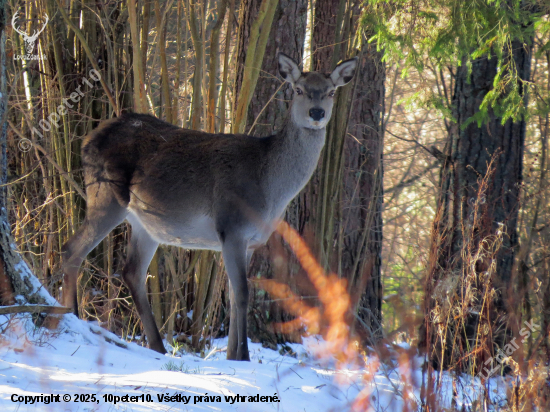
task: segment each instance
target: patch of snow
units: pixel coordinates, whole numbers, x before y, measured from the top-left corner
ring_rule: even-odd
[[[46,304],[54,306],[60,306],[56,299],[51,296],[43,286],[38,279],[30,270],[27,264],[21,259],[14,265],[14,269],[20,273],[22,280],[29,282],[32,286],[35,291],[42,297],[43,297]]]
[[[411,358],[409,370],[402,366],[393,367],[380,362],[371,379],[364,379],[367,368],[352,366],[342,370],[335,370],[333,362],[318,359],[313,355],[325,345],[320,337],[305,337],[302,344],[288,344],[296,354],[296,358],[268,349],[249,341],[251,362],[226,361],[227,338],[215,340],[204,360],[193,353],[180,356],[162,355],[133,343],[126,342],[94,323],[80,320],[70,313],[62,317],[56,330],[36,329],[29,314],[0,316],[0,411],[159,411],[326,412],[331,411],[348,412],[360,392],[367,393],[369,401],[368,411],[401,412],[404,406],[403,397],[411,400],[419,399],[422,376],[422,357]],[[457,388],[459,392],[458,411],[463,406],[472,405],[474,389],[479,389],[480,381],[473,378]],[[451,375],[443,374],[441,382],[441,397],[448,406],[453,402]],[[36,400],[41,395],[60,395],[59,401],[48,404]],[[33,404],[11,401],[15,393],[15,399],[35,400]],[[496,387],[495,397],[505,393],[505,386]],[[74,402],[77,394],[82,396],[83,402]],[[71,397],[68,402],[63,401],[63,395]],[[376,362],[375,355],[368,362]],[[406,385],[413,389],[406,392]]]

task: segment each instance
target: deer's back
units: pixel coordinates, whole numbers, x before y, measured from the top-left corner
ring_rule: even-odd
[[[261,139],[243,135],[212,134],[180,128],[149,115],[141,114],[126,114],[121,117],[104,122],[85,139],[82,150],[83,163],[87,185],[99,181],[109,181],[119,202],[127,207],[133,194],[141,202],[172,210],[185,207],[187,201],[195,209],[212,215],[221,199],[236,196],[249,203],[260,197],[261,183],[271,142],[269,138]]]

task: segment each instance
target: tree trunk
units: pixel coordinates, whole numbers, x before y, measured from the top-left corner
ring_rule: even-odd
[[[352,298],[353,305],[350,309],[348,320],[355,328],[364,343],[372,344],[382,337],[381,318],[382,287],[381,282],[382,215],[383,195],[383,170],[382,166],[385,65],[382,61],[383,53],[376,50],[376,44],[370,44],[363,38],[363,49],[358,55],[360,62],[356,77],[352,83],[338,92],[338,99],[330,122],[327,128],[327,141],[317,174],[312,181],[317,187],[311,186],[309,193],[315,206],[310,215],[315,237],[318,243],[318,256],[327,268],[348,280],[348,291]],[[319,0],[316,4],[312,45],[314,69],[330,72],[340,60],[352,57],[353,41],[357,29],[359,8],[344,1],[337,2]]]
[[[453,114],[457,122],[451,129],[446,152],[447,160],[441,168],[441,183],[434,226],[426,289],[425,320],[421,328],[421,345],[430,347],[432,364],[437,368],[455,367],[477,374],[485,360],[494,355],[497,348],[502,348],[510,336],[510,325],[507,321],[508,306],[514,304],[509,300],[515,252],[518,244],[517,226],[526,124],[524,119],[502,123],[502,119],[489,107],[488,122],[480,127],[469,119],[478,112],[482,100],[493,87],[493,81],[498,69],[497,59],[484,57],[473,61],[470,76],[465,62],[457,69],[453,103]],[[523,80],[530,80],[531,44],[514,41],[511,48],[519,76]],[[448,313],[453,304],[461,309],[461,313]],[[518,86],[526,104],[527,97],[520,82]],[[473,358],[464,358],[463,353],[473,353]]]
[[[1,183],[0,192],[0,231],[3,235],[6,230],[9,234],[9,225],[7,222],[7,189],[5,185],[8,181],[7,176],[7,144],[6,139],[7,135],[6,130],[7,123],[4,121],[0,123],[0,185]],[[7,111],[7,88],[6,65],[6,24],[7,0],[0,0],[0,105],[0,119],[4,119]],[[0,245],[0,305],[12,305],[14,302],[14,290],[11,278],[8,274],[7,270],[11,269],[6,266],[5,253],[10,244],[2,242]],[[6,236],[1,236],[2,241]]]
[[[331,124],[327,129],[327,145],[318,170],[302,194],[291,203],[286,212],[285,220],[309,240],[318,239],[326,235],[324,251],[331,268],[341,276],[349,279],[349,290],[354,297],[354,306],[350,312],[350,324],[356,311],[361,321],[357,327],[365,341],[371,342],[381,337],[381,298],[382,184],[382,166],[384,89],[385,67],[381,61],[382,53],[376,51],[375,45],[367,45],[360,57],[360,69],[354,82],[340,91]],[[347,58],[348,45],[357,22],[352,10],[348,10],[345,3],[318,0],[315,9],[316,22],[313,34],[314,69],[329,73],[339,60]],[[315,305],[316,290],[278,234],[274,234],[265,246],[255,252],[248,277],[269,279],[287,285],[309,305]],[[302,60],[307,2],[302,4],[281,2],[276,16],[266,53],[269,57],[262,67],[263,73],[277,73],[276,51],[283,51],[298,61]],[[280,128],[286,117],[287,103],[292,97],[292,89],[285,85],[279,90],[280,82],[270,77],[260,78],[249,110],[248,125],[253,125],[252,134],[262,136],[269,135]],[[300,339],[300,330],[285,334],[276,332],[275,324],[290,320],[283,301],[274,301],[263,290],[252,288],[249,316],[249,332],[252,339],[272,344]],[[320,203],[324,203],[328,224],[319,230]],[[334,188],[321,193],[323,183],[331,184]],[[339,48],[333,45],[343,38],[345,42]],[[274,95],[276,99],[264,108],[265,103]]]
[[[7,80],[6,33],[6,18],[7,4],[6,0],[0,0],[0,123],[0,244],[0,305],[8,305],[29,303],[34,304],[55,304],[55,300],[49,295],[30,271],[28,267],[21,257],[13,247],[15,242],[11,236],[11,229],[8,220],[7,190],[6,185],[8,181],[7,170],[7,118],[6,114],[8,98]]]
[[[292,98],[293,89],[278,78],[278,53],[283,52],[300,62],[302,58],[306,27],[307,0],[290,1],[286,0],[279,0],[266,46],[265,55],[257,85],[252,94],[246,124],[246,131],[255,136],[268,136],[281,129],[288,113],[288,104]],[[248,321],[249,327],[249,335],[253,340],[269,343],[284,342],[286,338],[275,333],[272,322],[278,323],[286,320],[283,304],[271,301],[269,296],[252,281],[250,285],[250,300]],[[275,263],[292,259],[292,253],[284,248],[282,239],[274,234],[265,246],[255,252],[249,271],[249,278],[259,277],[273,279],[290,285],[296,291],[296,280],[287,268]],[[235,86],[236,96],[240,93],[250,29],[257,16],[261,0],[246,0],[240,5],[243,9],[239,28],[236,82]],[[287,212],[287,221],[297,221],[291,218],[293,208],[291,206]],[[278,253],[283,259],[273,260]],[[276,270],[278,275],[273,275]]]
[[[382,214],[383,206],[383,153],[384,129],[383,124],[386,70],[382,60],[383,52],[377,51],[376,44],[366,44],[361,55],[360,69],[357,75],[357,89],[351,107],[350,120],[345,145],[345,157],[342,198],[343,202],[340,219],[342,250],[338,255],[341,276],[349,280],[348,290],[352,296],[352,302],[357,302],[353,312],[360,319],[356,324],[356,329],[360,334],[364,343],[373,344],[382,337],[381,313],[382,297],[382,281],[381,277],[383,224]]]
[[[136,0],[128,0],[128,6],[129,22],[132,42],[133,60],[134,97],[134,110],[139,113],[147,113],[147,105],[145,87],[144,65],[139,63],[144,63],[140,42],[138,17],[136,11]]]

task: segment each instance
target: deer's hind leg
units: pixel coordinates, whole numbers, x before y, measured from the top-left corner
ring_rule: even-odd
[[[128,220],[132,226],[132,230],[126,263],[122,273],[122,278],[130,291],[144,328],[149,344],[150,348],[160,353],[167,353],[164,346],[149,303],[147,297],[146,280],[147,270],[156,250],[157,250],[159,243],[151,237],[136,218],[130,215]]]
[[[63,304],[73,309],[74,314],[78,317],[77,282],[79,269],[84,259],[109,233],[113,229],[125,220],[127,210],[119,204],[110,188],[109,183],[97,183],[87,187],[87,208],[86,217],[82,225],[62,248],[63,261],[62,265],[63,281]]]

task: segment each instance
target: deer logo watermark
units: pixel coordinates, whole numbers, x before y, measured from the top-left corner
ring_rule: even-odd
[[[35,55],[31,55],[34,49],[36,41],[38,37],[44,30],[49,20],[48,14],[45,14],[45,21],[41,29],[37,31],[35,30],[32,35],[29,35],[25,32],[21,30],[17,27],[17,21],[19,12],[16,12],[13,16],[11,21],[13,29],[22,36],[25,44],[26,55],[16,55],[15,58],[25,60],[37,60],[42,58],[46,58],[46,56]]]

